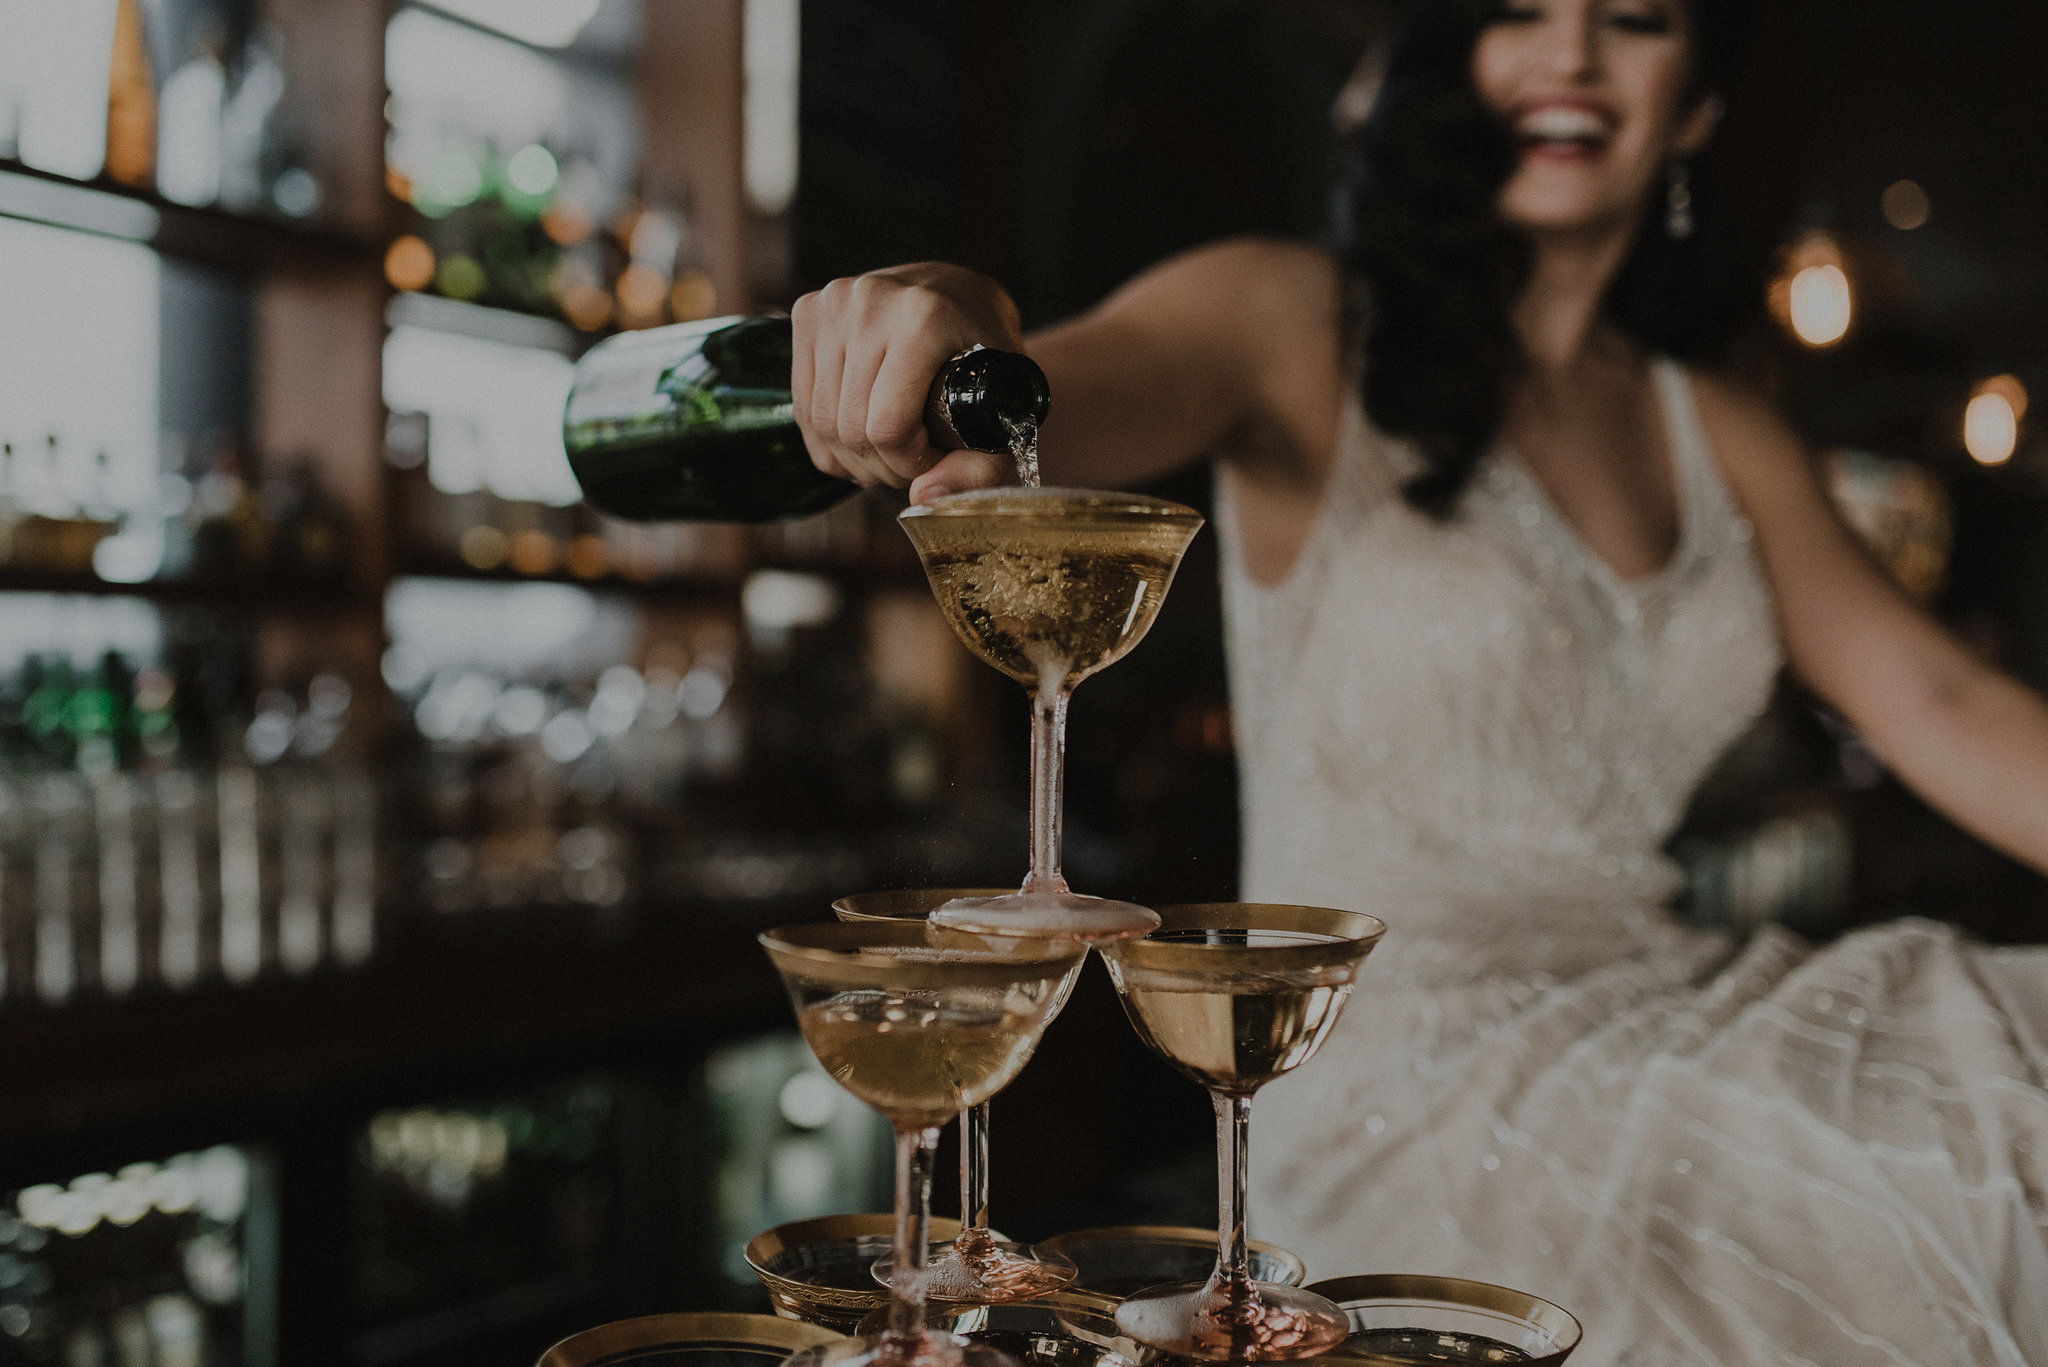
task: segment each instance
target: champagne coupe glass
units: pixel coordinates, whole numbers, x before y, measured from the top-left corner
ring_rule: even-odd
[[[885,1333],[806,1350],[789,1359],[793,1367],[1015,1367],[1009,1357],[926,1329],[924,1315],[931,1168],[940,1126],[964,1108],[978,1104],[1013,1080],[1035,1049],[1060,986],[1085,947],[1071,942],[1013,942],[1008,949],[933,946],[921,925],[876,923],[785,927],[758,937],[785,983],[803,1035],[825,1069],[851,1093],[887,1117],[896,1135],[897,1188],[890,1328]]]
[[[1351,1332],[1342,1351],[1330,1359],[1360,1364],[1444,1364],[1448,1367],[1498,1367],[1503,1364],[1523,1364],[1527,1367],[1559,1367],[1583,1338],[1580,1322],[1563,1308],[1532,1294],[1482,1282],[1430,1275],[1380,1274],[1342,1277],[1316,1283],[1310,1289],[1337,1304],[1348,1319]]]
[[[1326,1038],[1352,988],[1359,966],[1385,931],[1384,923],[1369,915],[1323,908],[1266,904],[1216,903],[1159,908],[1163,925],[1150,936],[1101,946],[1128,1018],[1150,1048],[1211,1092],[1218,1125],[1219,1218],[1218,1263],[1207,1281],[1156,1286],[1128,1298],[1118,1311],[1118,1326],[1132,1339],[1169,1354],[1211,1361],[1292,1361],[1320,1354],[1344,1340],[1350,1331],[1344,1313],[1322,1296],[1251,1279],[1245,1234],[1246,1168],[1252,1095],[1262,1084],[1307,1062]]]
[[[988,1304],[1029,1299],[1063,1289],[1078,1276],[1074,1262],[1040,1248],[1001,1243],[991,1234],[989,1216],[989,1135],[991,1102],[984,1101],[961,1112],[960,1151],[960,1205],[962,1230],[956,1238],[930,1258],[926,1295],[932,1300]],[[851,895],[834,900],[832,908],[843,922],[923,922],[935,909],[960,899],[997,897],[1002,889],[970,888],[904,889]],[[1075,959],[1046,1015],[1048,1025],[1069,998],[1085,959],[1085,953]],[[887,1257],[874,1264],[876,1277],[886,1283],[892,1263]]]
[[[1189,542],[1203,523],[1198,513],[1182,505],[1141,496],[1047,487],[1007,487],[953,495],[907,509],[898,519],[920,556],[937,601],[957,635],[981,659],[1024,685],[1032,700],[1031,801],[1031,868],[1018,893],[991,899],[966,899],[932,913],[934,925],[992,934],[1054,934],[1092,940],[1145,933],[1159,922],[1150,910],[1130,904],[1074,895],[1060,871],[1065,725],[1069,697],[1077,683],[1125,655],[1149,630]]]

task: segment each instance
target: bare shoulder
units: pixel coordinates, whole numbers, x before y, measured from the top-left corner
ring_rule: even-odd
[[[1738,505],[1761,536],[1768,562],[1774,549],[1809,544],[1816,532],[1825,536],[1833,525],[1807,446],[1765,396],[1728,379],[1687,368],[1687,373],[1708,444]]]

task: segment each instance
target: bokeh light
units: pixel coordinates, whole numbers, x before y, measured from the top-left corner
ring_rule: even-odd
[[[679,273],[669,291],[669,308],[674,320],[681,322],[695,321],[713,316],[717,310],[717,294],[715,284],[708,274],[700,270],[687,270]]]
[[[471,150],[458,145],[451,144],[443,147],[433,159],[425,174],[413,187],[413,202],[422,213],[432,217],[443,216],[450,211],[475,201],[485,188],[482,164]]]
[[[588,209],[579,202],[566,197],[559,197],[550,205],[541,218],[541,226],[550,239],[561,246],[570,246],[586,240],[596,228],[596,220]]]
[[[1770,287],[1768,301],[1772,314],[1782,326],[1803,344],[1818,349],[1836,345],[1847,335],[1855,316],[1854,293],[1842,249],[1826,232],[1810,232],[1787,248],[1780,271]]]
[[[514,190],[533,199],[539,199],[551,193],[555,188],[559,178],[559,170],[556,160],[546,147],[536,144],[531,144],[518,150],[508,159],[505,169],[506,182]]]
[[[621,323],[628,328],[648,327],[660,323],[669,291],[669,281],[658,269],[635,262],[621,273],[616,286]]]
[[[471,300],[482,294],[488,283],[488,279],[482,266],[470,256],[457,254],[447,257],[440,265],[435,276],[440,293],[459,300]]]
[[[604,539],[595,535],[586,534],[573,538],[566,556],[566,565],[570,573],[580,578],[592,579],[602,577],[609,570],[610,555]]]
[[[433,282],[437,263],[432,247],[420,236],[409,234],[396,238],[387,251],[384,264],[387,281],[398,290],[412,292],[424,290]]]
[[[2023,385],[2013,375],[1999,375],[1986,380],[1976,386],[1965,409],[1963,436],[1966,452],[1979,463],[1988,466],[2002,465],[2011,459],[2017,449],[2019,425],[2025,414],[2028,399]]]
[[[495,570],[504,564],[509,552],[509,540],[499,528],[479,524],[465,531],[460,542],[460,553],[464,562],[472,568],[481,571]]]
[[[1887,222],[1897,229],[1909,231],[1923,226],[1929,219],[1931,208],[1927,193],[1918,183],[1909,179],[1901,179],[1888,186],[1881,196],[1881,210]]]
[[[612,320],[614,304],[611,294],[601,287],[593,285],[576,285],[567,290],[561,302],[565,315],[574,326],[583,331],[592,332],[602,329]]]
[[[508,549],[508,557],[511,567],[520,574],[541,575],[550,573],[556,568],[559,558],[559,548],[555,538],[542,530],[529,528],[512,534]]]
[[[1796,336],[1809,346],[1820,348],[1835,345],[1847,334],[1853,315],[1853,298],[1848,277],[1840,265],[1831,262],[1804,267],[1795,274],[1790,283],[1788,303],[1791,326]]]

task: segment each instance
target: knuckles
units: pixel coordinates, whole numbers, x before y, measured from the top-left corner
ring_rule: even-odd
[[[862,432],[865,442],[876,450],[888,452],[905,451],[913,445],[922,430],[921,415],[892,412],[870,412]]]

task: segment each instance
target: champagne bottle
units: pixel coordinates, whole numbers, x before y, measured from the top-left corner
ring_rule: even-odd
[[[564,437],[571,466],[591,506],[629,520],[763,522],[806,516],[829,508],[854,492],[854,486],[815,469],[796,426],[790,390],[792,335],[788,319],[728,317],[616,335],[595,347],[578,362],[565,416]],[[926,417],[933,439],[942,449],[970,448],[1002,453],[1012,450],[1013,428],[1034,428],[1044,420],[1051,399],[1044,375],[1027,356],[979,347],[948,362],[932,383]]]

